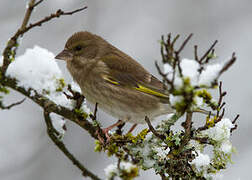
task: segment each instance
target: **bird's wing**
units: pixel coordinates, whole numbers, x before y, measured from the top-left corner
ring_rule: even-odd
[[[105,75],[104,76],[103,78],[109,83],[111,83],[115,85],[125,86],[125,87],[134,89],[138,91],[162,98],[169,100],[169,96],[168,94],[164,92],[164,84],[155,77],[152,75],[147,71],[138,63],[130,57],[125,54],[121,52],[119,53],[113,53],[102,57],[101,59],[109,68],[109,73]]]

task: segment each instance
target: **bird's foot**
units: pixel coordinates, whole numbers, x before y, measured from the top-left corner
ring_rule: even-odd
[[[100,131],[98,130],[96,131],[97,137],[100,143],[104,145],[110,142],[111,139],[109,133],[110,129],[106,128],[102,129],[101,129],[101,133]],[[103,134],[102,136],[101,134],[102,131]]]
[[[106,128],[101,129],[101,130],[102,131],[98,130],[96,131],[97,137],[101,144],[102,143],[104,145],[110,142],[111,138],[109,134],[109,131],[115,127],[120,125],[124,122],[120,120],[119,119],[116,123]],[[103,135],[101,135],[101,131],[103,133]]]

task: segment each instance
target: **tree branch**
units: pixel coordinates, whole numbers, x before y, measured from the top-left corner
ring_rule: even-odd
[[[28,91],[22,87],[18,87],[17,85],[17,81],[13,78],[6,76],[5,79],[0,79],[0,84],[3,84],[1,85],[9,87],[12,89],[18,92],[19,92],[33,101],[43,108],[45,108],[49,103],[50,107],[50,112],[53,112],[66,118],[70,120],[80,126],[88,132],[93,138],[97,139],[97,137],[96,133],[97,127],[95,126],[90,122],[82,116],[81,117],[74,111],[67,108],[63,106],[58,105],[53,102],[45,97],[39,94],[34,90],[30,88]],[[31,96],[30,94],[32,91],[35,92],[35,96]]]
[[[72,161],[72,163],[76,166],[82,171],[82,175],[86,177],[89,177],[94,180],[101,180],[97,176],[90,171],[75,158],[74,155],[69,152],[65,145],[57,136],[57,130],[53,127],[52,122],[50,117],[50,113],[45,110],[44,113],[44,117],[47,127],[47,132],[49,136],[54,143],[65,155],[68,159]]]
[[[157,132],[152,125],[148,117],[146,116],[145,115],[145,120],[148,125],[150,131],[157,137],[163,140],[165,139],[165,136]]]
[[[233,64],[236,60],[236,58],[235,53],[233,53],[231,58],[223,67],[219,73],[218,77],[224,72],[228,70]]]
[[[3,65],[1,69],[1,74],[4,76],[7,69],[12,60],[11,57],[11,55],[13,59],[15,58],[17,47],[18,47],[17,42],[18,37],[19,37],[23,34],[19,34],[20,31],[24,30],[30,18],[31,14],[33,10],[33,5],[34,7],[35,0],[30,0],[28,8],[26,10],[24,18],[21,26],[17,31],[13,37],[8,41],[7,45],[4,50],[3,53]]]
[[[193,34],[191,33],[185,40],[180,47],[176,52],[176,54],[180,54],[180,53],[184,48],[191,38],[192,38]],[[176,40],[176,39],[177,38],[173,39]],[[174,43],[171,44],[174,45]]]
[[[34,8],[35,0],[30,0],[29,4],[24,17],[22,24],[20,28],[21,30],[25,28],[30,18],[32,12]]]
[[[208,55],[218,42],[216,39],[213,44],[211,46],[200,59],[199,62],[200,63],[204,62],[203,61]]]
[[[34,8],[44,1],[45,0],[40,0],[34,4],[33,7]]]
[[[12,58],[15,58],[16,52],[17,47],[18,45],[17,41],[19,37],[20,37],[24,34],[30,30],[35,27],[40,26],[44,23],[49,21],[52,19],[57,18],[64,15],[71,15],[73,14],[81,11],[87,9],[87,6],[83,7],[73,11],[67,12],[62,11],[61,9],[57,10],[57,12],[50,15],[51,16],[46,16],[46,17],[38,21],[27,26],[29,20],[33,9],[34,7],[35,0],[31,0],[29,4],[29,7],[26,12],[22,25],[17,31],[10,39],[7,44],[3,52],[3,65],[1,69],[2,77],[3,79],[10,62],[11,64],[11,59],[10,57],[13,56]]]
[[[0,101],[0,109],[10,109],[15,106],[22,104],[25,100],[27,98],[22,99],[22,100],[11,104],[7,106],[4,106],[3,103],[2,105]]]
[[[179,150],[177,151],[181,152],[187,144],[189,142],[191,135],[192,121],[192,117],[193,113],[191,112],[187,112],[186,115],[186,119],[183,125],[184,129],[185,129],[185,133],[180,145]]]

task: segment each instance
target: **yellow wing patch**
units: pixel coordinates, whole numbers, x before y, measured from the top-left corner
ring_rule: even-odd
[[[118,82],[111,79],[107,76],[103,76],[103,79],[110,83],[115,85],[119,85],[119,83]]]
[[[169,96],[156,91],[150,89],[140,85],[138,85],[139,87],[133,89],[135,89],[142,92],[153,95],[165,98],[169,98]]]
[[[136,87],[132,88],[138,91],[143,92],[144,92],[144,93],[160,97],[165,98],[169,98],[169,96],[167,95],[153,90],[138,84],[137,86],[139,87]],[[104,77],[103,75],[103,79],[110,83],[114,85],[120,85],[120,83],[112,79],[105,75]]]

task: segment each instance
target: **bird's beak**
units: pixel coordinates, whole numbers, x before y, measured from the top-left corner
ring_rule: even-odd
[[[63,51],[58,54],[55,58],[56,59],[67,61],[72,59],[73,56],[72,53],[67,50],[64,49]]]

